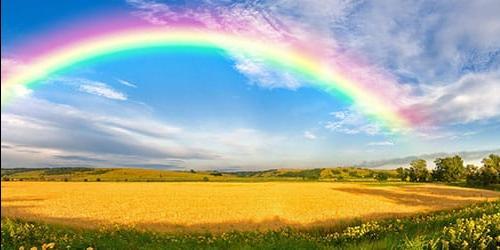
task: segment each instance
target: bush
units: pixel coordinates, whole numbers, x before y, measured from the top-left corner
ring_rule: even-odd
[[[215,172],[210,173],[210,175],[215,176],[222,176],[223,174],[217,171],[213,171]]]
[[[209,178],[207,177],[203,177],[203,181],[209,181]]]
[[[379,172],[381,173],[377,173],[375,176],[375,178],[376,180],[381,182],[386,181],[388,180],[389,176],[388,174],[384,172]]]
[[[96,178],[96,181],[99,182],[102,180],[100,178]]]

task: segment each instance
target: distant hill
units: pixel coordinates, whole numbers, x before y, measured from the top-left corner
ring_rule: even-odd
[[[1,168],[2,181],[8,181],[12,180],[21,181],[25,180],[38,181],[149,181],[153,182],[170,181],[300,181],[310,181],[314,180],[333,181],[354,181],[373,180],[376,175],[383,172],[387,174],[390,178],[396,178],[396,174],[395,170],[376,170],[364,168],[348,167],[339,167],[335,168],[297,169],[275,169],[260,171],[225,172],[213,171],[180,171],[164,170],[129,168],[45,168],[37,169],[17,168],[15,169]]]

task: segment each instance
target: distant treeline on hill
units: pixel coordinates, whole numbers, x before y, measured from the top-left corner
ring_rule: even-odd
[[[398,180],[410,182],[431,182],[464,183],[470,186],[492,186],[496,189],[500,182],[500,156],[492,154],[482,160],[482,166],[469,165],[465,166],[461,157],[457,155],[450,157],[438,158],[434,160],[436,167],[431,170],[427,167],[427,162],[422,159],[413,160],[409,167],[390,170],[372,169],[357,167],[316,168],[312,169],[275,169],[260,171],[223,172],[215,171],[174,171],[147,169],[121,168],[85,168],[81,167],[75,168],[50,168],[28,169],[24,168],[6,169],[1,169],[2,181],[14,180],[19,181],[26,180],[49,181],[269,181],[292,180],[313,181],[317,180],[324,181],[363,181],[376,180],[380,181],[393,180]]]
[[[65,168],[30,168],[2,169],[2,180],[6,181],[15,180],[19,181],[26,180],[53,181],[245,181],[300,180],[310,181],[319,180],[342,181],[367,180],[375,180],[384,181],[390,179],[396,180],[399,176],[395,170],[379,170],[356,167],[319,168],[311,169],[275,169],[260,171],[225,172],[213,171],[197,171],[193,170],[185,171],[174,171],[147,169],[121,168],[82,168],[84,167],[72,168],[67,167]]]

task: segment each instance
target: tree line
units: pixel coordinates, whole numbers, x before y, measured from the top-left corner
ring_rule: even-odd
[[[451,157],[437,158],[434,162],[436,166],[432,171],[427,168],[427,162],[422,159],[413,160],[408,168],[399,168],[396,170],[399,178],[404,181],[417,182],[455,182],[466,179],[467,184],[474,186],[486,186],[500,183],[500,156],[492,154],[482,160],[483,165],[479,167],[472,164],[465,166],[462,158],[457,155]]]

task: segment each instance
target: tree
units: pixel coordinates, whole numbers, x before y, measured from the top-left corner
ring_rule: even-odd
[[[434,161],[437,167],[433,170],[432,175],[433,180],[438,181],[447,182],[451,182],[456,181],[463,177],[465,170],[461,156],[456,155],[452,157],[438,158]]]
[[[479,172],[479,179],[481,180],[481,184],[485,186],[493,184],[497,184],[500,183],[500,158],[499,156],[494,154],[490,154],[486,159],[485,157],[482,161],[483,165]]]
[[[491,167],[496,169],[496,170],[500,172],[500,156],[494,154],[490,154],[488,157],[483,159],[482,162],[485,168],[486,167]]]
[[[409,170],[405,168],[401,167],[400,167],[396,169],[397,174],[398,178],[399,178],[403,181],[408,181],[409,177]]]
[[[468,164],[465,169],[466,180],[467,184],[474,186],[479,184],[480,182],[479,168],[477,166],[470,164]]]
[[[427,165],[425,160],[421,159],[416,159],[418,160],[414,160],[410,163],[410,167],[408,170],[408,176],[411,182],[426,182],[430,180],[430,174],[427,168]]]
[[[483,186],[487,186],[493,184],[498,184],[500,179],[499,174],[499,172],[494,167],[484,165],[480,170],[480,177],[479,177]]]
[[[500,170],[498,166],[499,162],[499,157],[492,154],[482,160],[483,166],[480,168],[471,165],[467,165],[466,170],[466,180],[468,185],[475,186],[479,186],[477,185],[486,186],[500,183]]]

